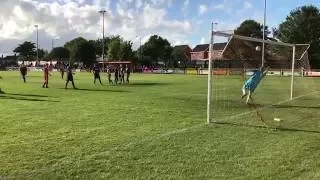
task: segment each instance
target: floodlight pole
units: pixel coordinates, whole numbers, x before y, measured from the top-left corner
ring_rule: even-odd
[[[103,9],[98,12],[101,14],[102,14],[103,25],[102,26],[102,38],[103,36],[102,41],[102,54],[103,68],[103,72],[104,70],[104,57],[105,51],[104,53],[105,49],[105,43],[104,28],[104,17],[106,12],[107,11]]]
[[[34,25],[34,26],[36,29],[36,49],[37,47],[36,52],[36,63],[39,63],[39,59],[38,48],[38,28],[39,26],[38,25]]]
[[[266,14],[267,4],[267,0],[264,0],[264,15],[263,30],[263,37],[262,52],[262,62],[261,66],[264,66],[265,60],[265,34],[266,18]]]
[[[52,38],[52,51],[55,47],[55,40],[58,40],[57,36],[56,38]]]
[[[211,122],[211,103],[212,87],[212,58],[213,42],[214,41],[213,28],[214,23],[212,22],[211,26],[211,30],[210,34],[211,36],[210,40],[209,53],[209,59],[208,76],[208,83],[207,106],[207,123],[210,124]]]
[[[294,81],[294,75],[295,61],[296,47],[297,46],[293,46],[293,50],[292,61],[292,66],[291,81],[291,87],[290,100],[293,100],[293,95]]]
[[[142,40],[141,35],[139,41],[140,41],[139,50],[139,60],[141,64],[142,60],[141,62],[142,58]]]

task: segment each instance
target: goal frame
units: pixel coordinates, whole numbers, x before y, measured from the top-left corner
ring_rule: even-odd
[[[290,94],[290,101],[293,100],[294,86],[294,73],[296,57],[296,46],[304,46],[308,47],[306,49],[298,60],[301,60],[308,51],[310,47],[310,44],[295,44],[280,42],[278,42],[267,40],[244,36],[226,33],[221,31],[214,31],[213,28],[213,24],[212,24],[210,36],[209,56],[208,79],[208,83],[207,88],[208,86],[207,99],[207,123],[209,124],[211,123],[212,111],[211,111],[213,104],[211,103],[212,89],[212,79],[213,75],[212,70],[212,64],[215,56],[213,51],[214,37],[215,36],[225,37],[229,39],[226,46],[221,54],[222,57],[230,41],[234,38],[242,40],[257,42],[265,44],[269,44],[285,46],[293,48],[292,49],[292,58],[291,73]]]

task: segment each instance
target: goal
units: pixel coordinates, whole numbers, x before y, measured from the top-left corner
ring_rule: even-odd
[[[280,119],[287,118],[292,115],[293,107],[292,103],[296,103],[312,96],[315,91],[315,84],[314,79],[305,77],[306,73],[310,68],[308,54],[309,44],[293,44],[280,42],[274,39],[265,40],[256,38],[242,36],[218,31],[212,31],[209,52],[207,104],[207,123],[229,123],[231,124],[238,123],[249,125],[265,124],[269,120],[268,124],[273,124]],[[262,66],[269,69],[268,73],[260,83],[256,89],[249,106],[241,98],[243,83],[252,75],[253,71],[257,70]],[[216,46],[216,39],[224,43],[224,48],[217,50]],[[265,45],[264,55],[262,52],[263,42]]]

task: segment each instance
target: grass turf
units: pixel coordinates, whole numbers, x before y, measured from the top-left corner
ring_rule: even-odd
[[[257,91],[254,100],[260,110],[246,105],[239,100],[242,82],[238,76],[214,77],[213,116],[217,124],[205,125],[206,117],[206,76],[165,75],[141,75],[133,74],[131,85],[108,86],[93,85],[92,76],[87,73],[77,73],[75,79],[78,90],[64,89],[64,82],[56,73],[50,78],[49,89],[41,89],[41,73],[30,73],[26,85],[20,80],[18,72],[0,72],[0,87],[7,93],[0,96],[0,136],[0,179],[161,179],[320,179],[320,152],[319,93],[312,91],[317,90],[318,79],[304,78],[296,78],[295,99],[287,102],[290,83],[290,78],[267,77]],[[264,120],[273,127],[279,127],[276,131],[271,128],[264,128],[255,112],[261,112]],[[284,120],[282,125],[273,123],[271,117],[278,117]]]

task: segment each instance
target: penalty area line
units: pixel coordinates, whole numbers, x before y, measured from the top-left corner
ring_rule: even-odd
[[[124,144],[120,144],[109,149],[110,150],[105,150],[101,152],[90,154],[86,154],[84,155],[82,160],[79,161],[86,161],[89,159],[91,159],[101,155],[109,155],[115,151],[116,151],[123,148],[129,148],[133,146],[145,143],[145,142],[157,140],[162,138],[186,132],[190,130],[198,128],[207,126],[207,123],[200,123],[189,127],[178,129],[164,133],[156,135],[152,137],[146,138],[139,138],[136,140],[132,142]],[[259,109],[266,109],[271,107],[275,105],[279,105],[282,104],[299,99],[303,97],[319,93],[319,91],[313,91],[313,92],[295,97],[296,98],[285,100],[286,101],[281,101],[272,105],[266,106]],[[56,165],[59,163],[57,162],[48,168],[44,167],[44,168],[32,171],[20,171],[18,175],[20,176],[31,173],[48,172],[49,172],[53,169],[51,167]],[[242,113],[240,113],[223,119],[221,120],[226,120],[238,117],[249,114],[257,111],[255,110],[251,110],[253,111],[249,111]],[[67,158],[62,158],[62,161],[67,161],[73,159]],[[3,178],[7,178],[9,177],[5,177]]]
[[[152,138],[146,138],[142,139],[139,141],[133,142],[123,146],[127,146],[127,147],[135,144],[139,144],[146,141],[150,141],[159,139],[165,137],[170,136],[176,134],[182,133],[187,131],[201,127],[203,127],[207,125],[207,123],[203,123],[184,128],[178,129],[161,134],[157,135]],[[294,98],[282,101],[281,101],[277,103],[260,108],[260,110],[271,108],[272,106],[277,105],[283,104],[285,103],[299,99],[303,97],[315,94],[316,94],[320,91],[313,91],[313,92],[295,97]],[[253,111],[249,111],[242,113],[237,114],[223,119],[221,120],[227,120],[250,114],[256,112],[256,110],[251,110]],[[213,122],[212,122],[213,124],[215,123]]]

